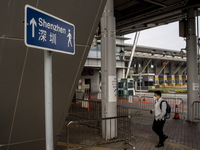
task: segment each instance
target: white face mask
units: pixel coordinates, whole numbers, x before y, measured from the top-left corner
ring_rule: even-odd
[[[154,96],[153,98],[155,102],[157,99],[158,98]]]

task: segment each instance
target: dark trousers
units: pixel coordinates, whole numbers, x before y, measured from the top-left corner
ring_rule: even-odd
[[[153,124],[152,128],[155,133],[159,136],[159,143],[162,144],[163,144],[164,140],[165,140],[165,136],[163,132],[163,128],[165,123],[165,120],[157,120],[156,122],[155,118]]]

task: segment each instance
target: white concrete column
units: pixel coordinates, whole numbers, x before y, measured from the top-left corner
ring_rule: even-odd
[[[99,76],[99,71],[98,70],[94,70],[94,74],[90,77],[91,79],[91,92],[92,94],[100,92],[99,91],[100,86],[99,88],[100,85],[99,84],[99,79],[100,81]]]
[[[101,58],[101,62],[102,82],[102,118],[111,117],[115,117],[117,116],[117,112],[116,89],[115,85],[116,83],[116,42],[115,44],[116,39],[115,26],[114,9],[113,0],[107,0],[107,2],[101,20],[101,31],[102,35],[101,40],[102,47]],[[115,119],[111,119],[113,120],[103,121],[102,124],[102,132],[103,138],[107,139],[111,139],[116,137],[117,135],[117,127],[116,123],[117,123]]]
[[[117,69],[117,78],[125,78],[125,69],[123,68],[119,68],[121,69]]]
[[[188,93],[187,101],[188,109],[187,117],[188,121],[189,121],[193,122],[192,105],[193,102],[198,99],[198,72],[197,53],[197,44],[195,26],[195,10],[192,8],[190,8],[187,13],[187,38],[186,42],[187,58],[187,67],[188,83],[187,87]]]

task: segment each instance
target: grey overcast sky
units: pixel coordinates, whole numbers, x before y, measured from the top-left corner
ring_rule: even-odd
[[[141,31],[140,34],[137,45],[148,46],[152,47],[169,49],[174,50],[180,51],[182,49],[180,48],[185,48],[186,43],[184,39],[185,38],[179,37],[179,27],[178,22],[174,22],[176,23],[171,23],[169,24],[160,26],[145,30]],[[126,37],[133,38],[130,40],[128,40],[124,43],[128,43],[132,44],[135,36],[135,33],[134,33],[124,36]]]

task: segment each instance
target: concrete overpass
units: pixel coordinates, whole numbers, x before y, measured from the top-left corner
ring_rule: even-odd
[[[139,78],[140,72],[143,77],[142,84],[142,89],[146,89],[151,88],[156,85],[161,86],[183,86],[187,85],[186,58],[186,51],[184,50],[180,51],[160,48],[151,47],[143,46],[138,45],[136,48],[130,70],[129,77],[134,78],[137,85]],[[101,52],[100,41],[96,46],[92,46],[89,52],[88,57],[86,60],[84,69],[82,75],[80,79],[82,80],[86,79],[91,79],[91,92],[99,92],[99,86],[101,71]],[[116,58],[117,78],[124,78],[128,67],[128,63],[130,59],[132,44],[126,44],[123,42],[127,39],[119,36],[116,42]],[[124,52],[120,58],[120,51],[122,48]],[[84,81],[82,81],[83,85],[84,88]]]

